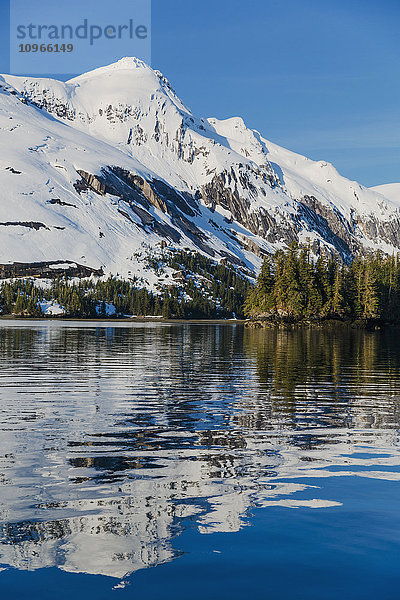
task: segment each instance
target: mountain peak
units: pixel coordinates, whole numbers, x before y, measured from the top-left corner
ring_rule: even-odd
[[[127,56],[128,57],[123,57],[109,66],[113,68],[118,68],[122,69],[127,68],[149,68],[149,65],[137,57],[133,57]]]
[[[137,69],[146,70],[152,73],[154,73],[150,66],[140,59],[133,57],[123,57],[117,61],[108,65],[94,69],[69,80],[67,83],[74,83],[84,79],[88,79],[93,77],[102,76],[108,73],[118,71],[125,71],[127,70],[132,71]]]
[[[162,72],[155,70],[142,60],[136,57],[123,57],[117,61],[108,65],[89,71],[67,81],[65,85],[71,89],[87,84],[90,87],[95,87],[95,96],[98,96],[97,88],[100,78],[102,88],[104,93],[104,86],[109,86],[116,91],[129,89],[131,94],[133,88],[145,90],[152,92],[160,91],[162,93],[167,95],[178,108],[184,112],[190,112],[186,106],[184,106],[169,82]],[[107,79],[109,83],[105,83]]]

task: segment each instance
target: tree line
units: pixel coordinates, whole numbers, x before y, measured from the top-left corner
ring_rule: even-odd
[[[330,319],[396,322],[400,321],[400,260],[398,255],[388,256],[379,251],[365,256],[356,256],[350,264],[345,264],[339,256],[333,255],[329,257],[320,256],[315,260],[309,246],[301,247],[294,243],[287,250],[279,250],[272,256],[265,258],[256,284],[251,290],[246,300],[244,308],[245,314],[250,317],[262,316],[266,318],[296,321],[307,319]]]
[[[165,318],[204,319],[243,317],[243,305],[250,286],[248,279],[229,266],[216,263],[200,254],[182,251],[168,252],[161,256],[148,258],[150,267],[162,276],[169,266],[180,275],[177,281],[167,274],[157,292],[149,291],[137,277],[127,280],[111,277],[107,279],[68,279],[64,277],[56,277],[45,284],[39,280],[29,279],[18,279],[0,282],[0,314],[33,317],[44,316],[41,306],[45,301],[56,303],[62,308],[66,316],[81,318],[109,317],[108,304],[115,310],[113,317],[134,316],[161,316]]]
[[[0,312],[4,315],[43,317],[41,305],[47,301],[58,303],[68,317],[92,318],[109,316],[109,304],[113,307],[115,317],[131,316],[161,316],[165,318],[197,319],[236,318],[250,317],[289,321],[338,319],[342,320],[400,322],[400,259],[398,255],[388,256],[380,252],[355,257],[349,265],[336,255],[315,258],[309,246],[300,246],[295,243],[288,248],[265,258],[256,284],[252,286],[247,274],[229,265],[218,263],[198,253],[183,251],[168,252],[161,255],[150,255],[146,258],[149,268],[157,273],[163,280],[157,291],[149,291],[137,277],[126,280],[116,278],[70,280],[64,277],[56,277],[45,284],[39,280],[29,279],[6,280],[0,283]]]

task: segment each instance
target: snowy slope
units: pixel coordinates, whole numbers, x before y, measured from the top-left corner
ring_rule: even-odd
[[[371,190],[380,194],[392,202],[396,204],[400,205],[400,183],[393,183],[391,184],[386,184],[372,187]]]
[[[33,106],[24,104],[11,88],[3,84],[0,90],[0,145],[5,150],[0,157],[0,181],[2,192],[0,215],[1,263],[68,260],[97,269],[103,268],[106,273],[119,273],[125,276],[141,271],[134,256],[145,244],[156,245],[164,241],[192,249],[201,249],[206,239],[208,252],[222,257],[230,253],[251,268],[260,262],[253,254],[243,250],[239,243],[219,230],[215,230],[208,222],[211,217],[222,226],[224,217],[214,215],[206,207],[197,207],[189,219],[200,226],[198,238],[185,228],[173,225],[181,215],[184,220],[188,217],[177,208],[173,216],[151,204],[147,209],[137,202],[137,212],[118,195],[97,193],[91,186],[79,193],[73,185],[82,180],[78,172],[100,174],[104,167],[115,165],[148,181],[157,176],[132,157],[109,144],[65,124]],[[167,235],[152,229],[152,221],[165,227]],[[238,225],[232,225],[239,233],[244,229]],[[144,225],[142,216],[148,224]]]
[[[264,254],[295,240],[311,240],[316,253],[324,249],[338,251],[346,259],[356,252],[379,248],[387,252],[400,250],[400,199],[376,189],[367,189],[343,177],[329,163],[312,161],[268,142],[256,131],[248,129],[241,118],[222,120],[197,118],[182,102],[163,76],[135,58],[125,58],[113,64],[80,76],[65,83],[49,79],[1,76],[0,88],[0,263],[64,261],[128,277],[134,274],[145,277],[151,287],[156,279],[144,267],[139,255],[147,245],[187,248],[256,272]]]

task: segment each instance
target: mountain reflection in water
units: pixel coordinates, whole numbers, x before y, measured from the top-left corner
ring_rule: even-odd
[[[350,330],[302,331],[247,330],[240,325],[198,324],[103,324],[105,323],[0,322],[1,377],[0,381],[0,565],[30,570],[53,565],[65,571],[101,574],[122,578],[137,570],[172,560],[176,555],[174,540],[190,522],[202,534],[237,531],[251,522],[251,507],[297,507],[310,508],[340,507],[340,500],[323,495],[324,478],[356,476],[366,478],[399,480],[400,454],[398,440],[400,387],[399,382],[400,353],[396,334]]]

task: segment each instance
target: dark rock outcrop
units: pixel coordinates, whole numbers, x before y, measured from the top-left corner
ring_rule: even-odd
[[[88,277],[92,275],[102,276],[104,274],[102,269],[96,269],[67,260],[63,261],[59,260],[57,261],[36,262],[28,263],[16,262],[9,264],[0,264],[0,279],[5,279],[23,277],[46,278],[54,278],[54,276],[58,276],[77,277],[81,278]]]
[[[13,222],[0,222],[0,226],[20,226],[31,229],[38,230],[42,228],[49,230],[50,228],[46,226],[46,225],[40,222],[29,221],[25,221],[19,222],[20,221],[17,221]]]

